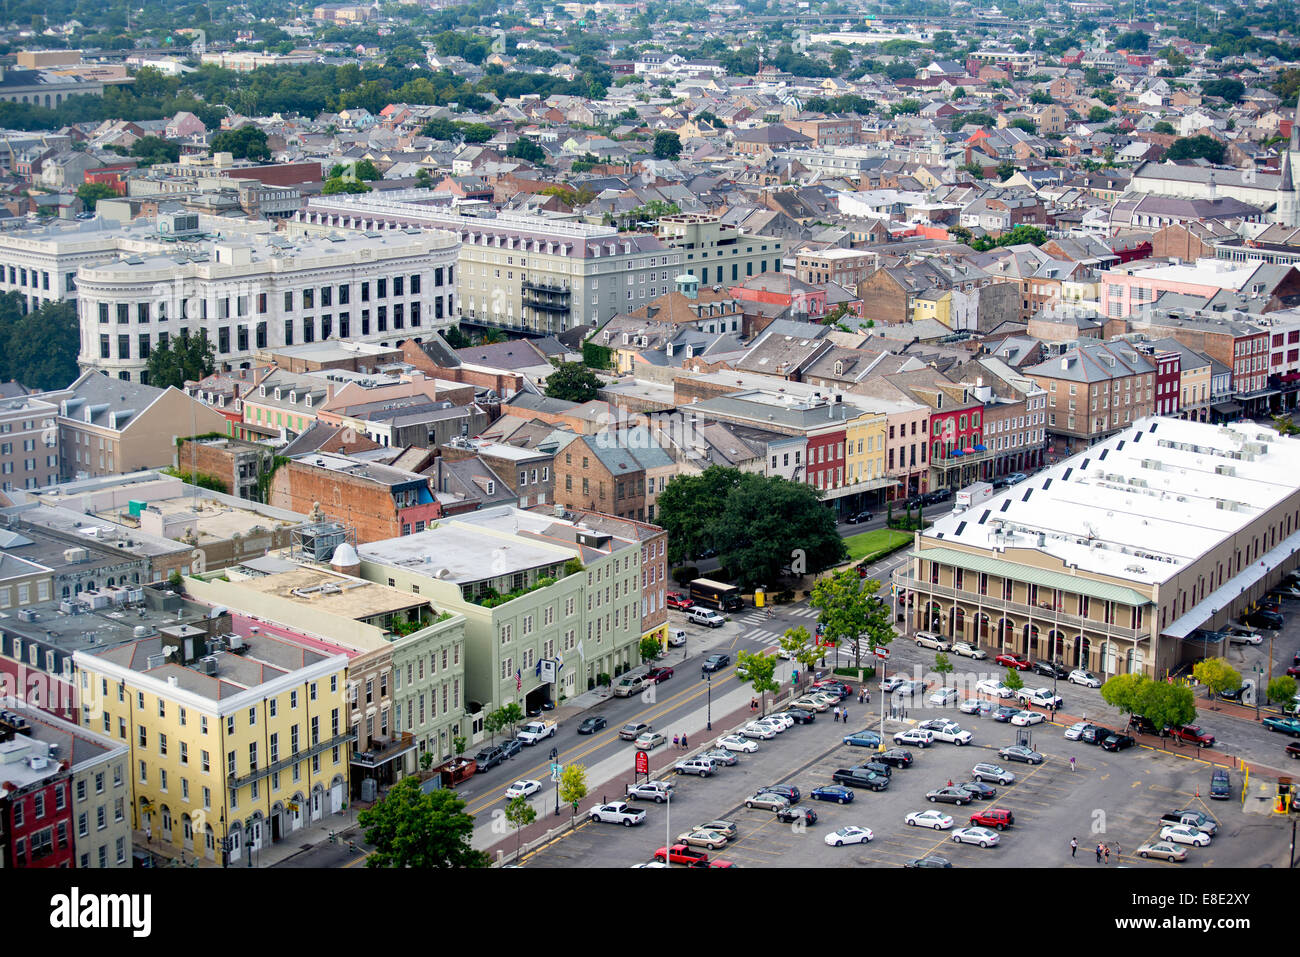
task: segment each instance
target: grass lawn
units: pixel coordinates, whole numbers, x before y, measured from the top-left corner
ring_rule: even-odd
[[[847,537],[845,541],[851,561],[856,563],[863,559],[873,559],[881,557],[910,544],[913,540],[913,533],[889,529],[878,529]]]

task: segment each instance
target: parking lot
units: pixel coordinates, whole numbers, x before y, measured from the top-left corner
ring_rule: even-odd
[[[1209,765],[1140,747],[1112,755],[1090,745],[1064,740],[1061,728],[1046,723],[1031,727],[1033,747],[1047,757],[1045,763],[1033,767],[1000,759],[996,749],[1015,743],[1018,728],[945,709],[916,709],[909,722],[886,721],[887,735],[934,716],[953,717],[975,734],[973,744],[962,747],[937,742],[928,748],[910,747],[916,762],[908,769],[894,769],[890,786],[881,793],[856,788],[854,801],[845,805],[810,800],[806,795],[814,787],[831,783],[832,771],[870,760],[872,750],[840,744],[843,734],[864,728],[867,709],[852,702],[848,727],[822,714],[813,725],[793,727],[710,778],[674,778],[676,790],[671,806],[642,803],[649,813],[645,824],[634,828],[588,823],[524,859],[524,866],[628,866],[649,860],[654,851],[698,823],[717,818],[735,821],[740,833],[726,847],[709,854],[745,867],[897,866],[926,855],[942,856],[955,866],[1098,867],[1093,850],[1099,841],[1113,846],[1109,867],[1285,866],[1290,831],[1276,814],[1245,813],[1239,800],[1208,802]],[[1160,814],[1189,807],[1203,810],[1221,823],[1219,835],[1208,848],[1191,848],[1184,864],[1140,860],[1133,853],[1142,842],[1158,838]],[[1001,834],[1001,845],[985,849],[952,842],[949,832],[906,826],[907,813],[934,808],[954,817],[954,827],[965,827],[972,812],[994,807],[1012,810],[1016,825]],[[1017,776],[992,799],[961,806],[927,803],[924,793],[951,781],[969,781],[976,762],[996,763]],[[780,823],[771,811],[744,808],[743,801],[762,786],[791,783],[804,794],[799,803],[814,808],[819,818],[812,826]],[[826,834],[847,824],[868,827],[875,833],[872,843],[834,848],[823,843]],[[1079,839],[1078,857],[1070,860],[1070,837]],[[1233,772],[1234,793],[1240,794],[1240,774]],[[1069,757],[1077,759],[1077,770],[1070,771]],[[878,710],[870,727],[879,728]]]

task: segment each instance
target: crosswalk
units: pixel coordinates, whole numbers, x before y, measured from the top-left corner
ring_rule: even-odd
[[[804,619],[799,624],[815,620],[820,615],[816,609],[806,606],[780,608],[776,618],[768,619],[765,609],[755,609],[737,618],[738,623],[742,625],[745,637],[762,645],[773,647],[777,647],[789,625],[783,625],[781,619]],[[811,633],[812,628],[805,625]]]

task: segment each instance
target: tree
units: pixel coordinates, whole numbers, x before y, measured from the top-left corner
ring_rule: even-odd
[[[1101,106],[1094,106],[1089,109],[1088,120],[1091,123],[1104,123],[1109,121],[1112,115],[1109,110]]]
[[[1174,135],[1176,131],[1173,125],[1169,121],[1162,120],[1155,123],[1152,128],[1153,133],[1164,135]]]
[[[657,660],[661,655],[663,650],[660,641],[653,636],[647,635],[641,639],[639,647],[640,657],[643,662],[647,662]]]
[[[130,146],[130,155],[139,158],[139,167],[146,167],[159,163],[175,163],[179,161],[180,148],[178,144],[170,142],[159,137],[150,135],[142,137]]]
[[[506,157],[519,158],[534,164],[544,164],[547,156],[544,150],[536,143],[525,137],[520,137],[507,148]]]
[[[587,402],[595,399],[602,382],[595,374],[580,363],[561,362],[547,378],[545,396],[575,402]]]
[[[997,168],[997,175],[1000,181],[1005,181],[1015,175],[1016,169],[1014,163],[1007,161],[1000,164]]]
[[[819,611],[819,620],[823,626],[822,638],[824,642],[837,645],[851,642],[856,666],[861,668],[862,646],[864,639],[870,653],[874,653],[877,646],[888,645],[893,637],[888,611],[877,594],[881,584],[877,579],[860,579],[856,569],[850,568],[822,578],[814,584],[809,605]]]
[[[200,380],[215,372],[215,355],[211,341],[207,337],[207,331],[202,329],[197,336],[177,336],[155,346],[146,362],[150,385],[165,389],[171,386],[182,388],[186,382]]]
[[[1271,417],[1274,428],[1281,435],[1291,435],[1300,434],[1300,427],[1288,416],[1276,415]]]
[[[265,161],[270,159],[270,153],[265,132],[253,124],[245,124],[237,129],[218,133],[211,139],[210,150],[213,154],[220,152],[230,152],[235,159],[243,158],[256,161]]]
[[[1024,685],[1019,669],[1008,667],[1003,683],[1014,692],[1023,689]]]
[[[1196,712],[1194,693],[1190,687],[1153,680],[1146,676],[1140,676],[1142,680],[1137,685],[1136,713],[1145,717],[1158,728],[1189,724],[1195,720]]]
[[[955,668],[952,662],[946,654],[942,652],[937,652],[935,658],[935,662],[933,668],[934,672],[940,675],[941,687],[946,687],[946,676],[954,672]]]
[[[503,720],[503,726],[508,726],[512,735],[515,734],[517,725],[525,716],[521,706],[516,702],[511,702],[501,708]]]
[[[1030,93],[1029,102],[1033,104],[1046,105],[1053,103],[1053,99],[1050,93],[1046,90],[1035,90]]]
[[[81,200],[87,211],[94,212],[98,200],[117,198],[118,194],[113,187],[105,183],[82,183],[76,190],[77,197]]]
[[[1116,48],[1130,52],[1146,52],[1151,38],[1146,32],[1135,30],[1119,35],[1115,41]]]
[[[762,714],[766,713],[766,694],[770,692],[774,693],[779,690],[779,685],[774,677],[777,660],[774,656],[742,650],[737,653],[737,671],[744,671],[753,688],[760,696],[762,703]]]
[[[832,49],[830,57],[832,67],[836,73],[842,74],[846,72],[852,63],[853,57],[851,51],[839,45]]]
[[[372,188],[359,180],[351,178],[341,178],[326,178],[322,188],[322,194],[327,195],[365,193],[370,192]]]
[[[366,860],[366,867],[434,869],[485,867],[490,863],[488,856],[470,846],[474,818],[465,812],[465,803],[451,789],[438,789],[428,793],[422,792],[419,777],[411,776],[396,782],[382,801],[359,814],[358,821],[365,830],[365,840],[376,848]]]
[[[1297,693],[1297,682],[1294,677],[1287,675],[1281,675],[1271,680],[1267,685],[1266,694],[1269,701],[1289,706],[1293,701]]]
[[[675,132],[667,131],[658,131],[655,135],[653,146],[653,154],[656,159],[662,159],[675,160],[679,158],[681,151],[681,140]]]
[[[586,778],[586,767],[581,764],[570,764],[562,770],[559,785],[559,794],[560,800],[571,806],[571,824],[575,820],[579,804],[587,796],[588,790]]]
[[[526,797],[521,795],[510,801],[505,810],[504,815],[507,821],[516,828],[517,837],[516,862],[520,852],[522,829],[534,823],[537,818],[537,813]]]
[[[484,729],[490,734],[490,743],[494,743],[495,734],[500,732],[505,726],[505,719],[502,708],[498,708],[486,714],[483,721]]]
[[[1206,659],[1195,664],[1193,668],[1193,675],[1200,683],[1204,684],[1213,695],[1217,695],[1227,691],[1241,687],[1242,683],[1241,675],[1233,668],[1225,658],[1218,657]]]
[[[1201,84],[1201,93],[1206,96],[1220,98],[1229,103],[1239,103],[1245,92],[1246,87],[1240,80],[1228,78],[1205,82]]]
[[[789,654],[793,660],[801,666],[801,673],[807,675],[821,657],[821,651],[811,643],[808,631],[801,625],[786,631],[779,639],[779,645],[781,650]]]
[[[79,375],[77,360],[80,349],[80,328],[75,305],[70,302],[49,302],[38,309],[24,314],[21,294],[13,292],[0,295],[0,381],[15,380],[32,389],[43,391],[64,388]]]
[[[1226,154],[1226,145],[1203,133],[1190,137],[1185,137],[1175,140],[1166,153],[1164,159],[1171,161],[1186,159],[1204,158],[1212,164],[1223,164]]]
[[[1127,714],[1137,713],[1138,709],[1139,691],[1140,682],[1143,676],[1136,674],[1115,675],[1106,681],[1100,690],[1103,700],[1110,705]]]

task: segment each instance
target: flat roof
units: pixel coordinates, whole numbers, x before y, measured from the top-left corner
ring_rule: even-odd
[[[954,542],[1000,553],[1008,548],[1037,550],[1067,566],[1144,586],[1166,582],[1208,551],[1296,492],[1296,475],[1300,474],[1300,441],[1249,422],[1220,426],[1163,417],[1146,417],[1105,440],[997,494],[975,508],[941,517],[921,536],[922,552]]]
[[[248,577],[238,582],[241,588],[307,606],[322,613],[360,621],[428,605],[430,600],[388,586],[343,575],[321,568],[298,566],[293,569]]]

